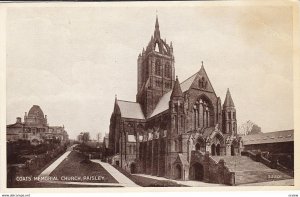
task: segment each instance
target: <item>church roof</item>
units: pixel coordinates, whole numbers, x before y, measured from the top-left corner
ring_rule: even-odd
[[[262,133],[253,135],[249,135],[241,136],[243,141],[243,144],[246,145],[259,144],[274,143],[285,142],[289,142],[294,141],[294,130],[285,130],[281,131],[278,131],[266,133]]]
[[[169,103],[171,96],[172,91],[170,91],[168,92],[162,96],[153,112],[150,117],[152,117],[168,109],[169,107]],[[181,83],[180,85],[182,92],[184,92],[188,90],[192,84],[197,75],[197,73],[196,73]]]
[[[231,96],[229,89],[227,89],[226,97],[224,102],[223,107],[234,107],[234,103]]]
[[[5,127],[9,128],[22,128],[24,125],[24,123],[13,123],[15,124],[10,124]]]
[[[117,103],[119,107],[121,114],[121,116],[125,118],[140,119],[145,119],[144,115],[143,114],[142,109],[139,103],[127,101],[117,100]]]
[[[171,94],[171,98],[178,97],[182,97],[183,95],[180,85],[178,79],[178,77],[176,77],[176,80]]]

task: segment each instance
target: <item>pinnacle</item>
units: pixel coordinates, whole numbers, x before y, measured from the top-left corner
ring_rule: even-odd
[[[224,102],[223,107],[235,107],[234,104],[233,100],[232,99],[231,94],[229,90],[229,87],[227,90],[226,97]]]
[[[171,94],[171,98],[178,97],[182,97],[183,95],[181,88],[179,83],[178,76],[176,76],[176,80]]]

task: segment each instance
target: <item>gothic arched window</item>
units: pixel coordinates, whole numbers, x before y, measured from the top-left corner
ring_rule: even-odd
[[[155,65],[155,74],[160,76],[161,74],[161,65],[159,60],[156,60]]]
[[[207,82],[203,76],[200,80],[199,78],[198,84],[199,88],[201,88],[206,89],[207,85]]]
[[[165,67],[164,72],[165,77],[170,78],[171,76],[171,71],[169,63],[166,63]]]
[[[173,117],[175,118],[175,127],[177,133],[178,131],[178,117],[177,116]]]

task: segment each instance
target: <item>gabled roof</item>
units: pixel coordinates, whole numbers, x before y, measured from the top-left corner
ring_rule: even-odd
[[[207,75],[203,65],[202,65],[200,70],[190,77],[184,81],[180,84],[180,87],[183,93],[190,89],[197,77],[197,76],[201,76],[208,80],[208,88],[210,91],[211,92],[215,94],[215,92],[213,88]],[[162,96],[155,108],[151,115],[150,114],[150,118],[155,116],[156,115],[165,111],[169,108],[169,103],[171,96],[172,90]]]
[[[215,127],[206,127],[208,128],[204,128],[203,132],[203,136],[204,138],[208,137],[215,131]]]
[[[284,131],[280,131],[265,133],[257,134],[253,135],[249,135],[241,136],[243,141],[243,144],[246,145],[257,144],[274,143],[285,142],[289,142],[294,141],[294,130],[282,130]]]
[[[163,112],[169,108],[169,103],[171,96],[172,90],[162,96],[153,112],[150,117],[152,117],[162,112]],[[193,75],[180,84],[180,85],[182,92],[184,92],[188,90],[192,84],[198,73],[198,72]]]
[[[145,119],[145,118],[142,111],[141,107],[139,103],[127,101],[117,100],[117,104],[119,107],[121,114],[121,116],[125,118],[140,119]]]
[[[182,155],[184,154],[179,153],[178,156],[174,162],[175,163],[181,163],[183,165],[188,165],[188,162],[186,156]]]
[[[231,96],[229,89],[227,89],[226,97],[224,102],[223,107],[234,107],[234,103]]]

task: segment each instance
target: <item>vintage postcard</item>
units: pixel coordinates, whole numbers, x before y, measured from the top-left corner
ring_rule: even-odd
[[[2,100],[1,155],[1,188],[7,191],[50,188],[57,188],[64,192],[74,189],[105,191],[113,188],[115,192],[130,188],[134,191],[139,191],[143,188],[152,187],[188,191],[192,188],[220,189],[225,191],[229,188],[254,190],[258,187],[273,186],[278,189],[294,189],[297,185],[296,132],[299,105],[297,99],[298,68],[295,61],[298,21],[298,3],[294,1],[266,2],[243,1],[205,2],[145,2],[85,3],[22,3],[0,4],[2,26],[1,39],[3,44],[1,57],[4,87]]]

